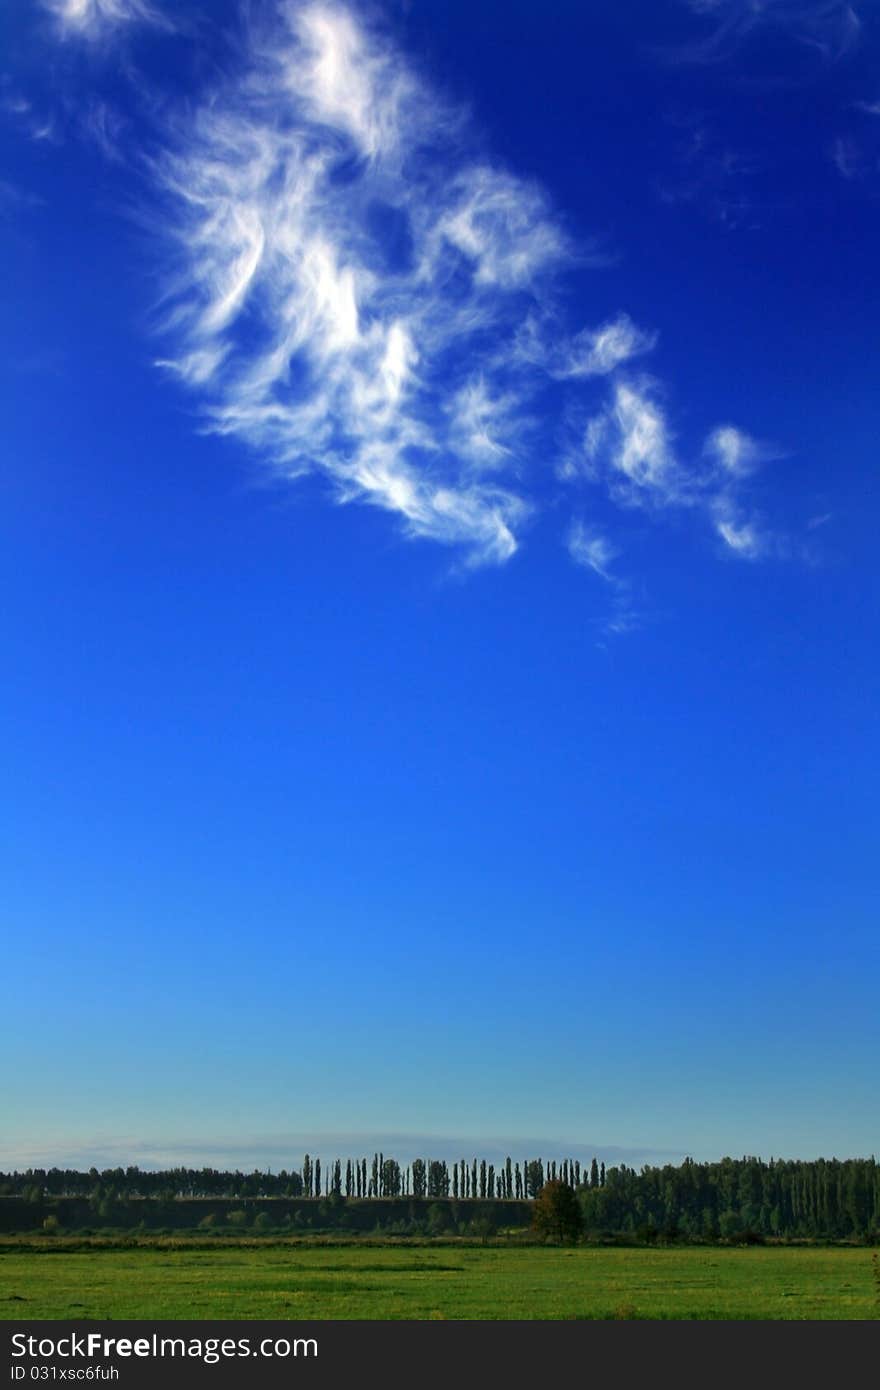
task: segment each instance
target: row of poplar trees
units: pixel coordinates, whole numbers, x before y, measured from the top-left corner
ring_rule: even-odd
[[[542,1159],[515,1162],[509,1157],[497,1167],[483,1159],[462,1160],[449,1164],[445,1160],[416,1159],[405,1168],[395,1159],[376,1152],[369,1166],[367,1158],[343,1161],[337,1159],[323,1172],[320,1159],[305,1155],[302,1167],[303,1196],[310,1198],[333,1195],[359,1199],[410,1197],[497,1200],[523,1200],[536,1198],[547,1181],[561,1181],[573,1187],[582,1186],[601,1187],[605,1181],[605,1166],[593,1159],[588,1172],[577,1160],[549,1161],[546,1167]]]

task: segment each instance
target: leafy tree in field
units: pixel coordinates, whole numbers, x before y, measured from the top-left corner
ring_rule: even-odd
[[[544,1184],[539,1195],[535,1200],[532,1212],[532,1226],[539,1235],[562,1242],[567,1239],[576,1240],[581,1233],[583,1222],[581,1208],[573,1188],[560,1180],[552,1179]]]
[[[316,1157],[314,1165],[314,1193],[315,1197],[320,1198],[321,1194],[321,1166],[320,1159]]]
[[[593,1188],[598,1187],[600,1183],[600,1174],[597,1159],[594,1157],[591,1163],[590,1172],[590,1187]]]

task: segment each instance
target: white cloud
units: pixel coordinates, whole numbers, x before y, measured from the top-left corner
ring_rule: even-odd
[[[640,625],[640,616],[634,607],[630,581],[613,572],[612,567],[619,554],[617,547],[595,527],[589,527],[580,519],[575,519],[570,525],[565,538],[566,547],[573,562],[579,567],[591,571],[602,579],[610,592],[609,609],[599,621],[599,628],[607,635],[620,636],[635,631]]]
[[[144,23],[170,28],[170,20],[146,0],[43,0],[44,5],[57,19],[64,33],[92,39],[99,38],[121,25]]]
[[[604,480],[611,498],[625,505],[646,507],[656,514],[683,508],[705,515],[730,552],[744,559],[756,559],[772,552],[770,537],[752,520],[744,519],[740,494],[744,483],[762,462],[781,456],[776,448],[758,441],[729,423],[715,428],[706,438],[701,459],[688,464],[680,459],[667,419],[652,382],[647,377],[637,382],[618,380],[613,383],[607,408],[588,422],[582,441],[583,462],[580,468],[569,457],[559,475],[565,482],[586,474],[596,480]],[[568,546],[573,559],[608,578],[608,554],[578,522],[569,533]]]
[[[411,72],[383,35],[369,30],[341,7],[320,3],[284,6],[283,42],[256,39],[246,73],[165,132],[169,152],[152,167],[171,212],[176,271],[168,288],[167,332],[177,347],[160,361],[204,394],[212,428],[248,440],[286,477],[318,470],[330,480],[340,500],[361,499],[398,514],[410,534],[468,546],[470,563],[509,559],[531,507],[516,475],[515,442],[527,428],[537,372],[524,375],[497,353],[498,341],[512,340],[530,304],[536,311],[546,277],[564,262],[569,242],[539,189],[485,163],[470,163],[458,131],[462,120]],[[388,225],[396,229],[399,248],[389,250]]]
[[[674,452],[672,437],[663,407],[652,393],[652,383],[646,382],[617,381],[613,386],[610,403],[603,414],[592,419],[587,426],[584,442],[585,456],[594,461],[603,456],[608,467],[611,490],[619,499],[629,503],[667,505],[682,502],[685,479]]]
[[[197,93],[172,115],[168,103],[149,102],[152,156],[142,159],[154,197],[154,242],[166,252],[159,365],[196,394],[209,430],[244,441],[278,480],[318,474],[338,502],[364,502],[394,514],[407,534],[463,548],[467,564],[505,563],[514,553],[552,473],[572,484],[599,483],[623,506],[703,511],[731,551],[752,557],[761,549],[754,526],[740,516],[737,488],[768,451],[733,425],[719,426],[708,439],[700,465],[685,464],[658,383],[625,370],[657,342],[624,311],[572,335],[567,326],[562,272],[587,262],[541,187],[489,162],[466,119],[415,73],[383,30],[334,0],[281,0],[251,15],[238,72]],[[166,21],[150,0],[47,0],[65,30],[95,36],[123,23]],[[612,543],[576,521],[567,536],[571,557],[612,584],[620,629],[632,623],[625,583],[611,575]],[[82,103],[79,125],[111,158],[119,155],[120,117],[97,101]],[[557,436],[566,429],[576,444],[564,448]]]
[[[572,339],[565,366],[558,369],[557,375],[570,377],[607,376],[628,360],[654,350],[658,335],[639,329],[625,313],[616,318],[595,330],[584,330]]]
[[[454,396],[451,407],[453,422],[451,435],[463,457],[470,457],[476,466],[483,468],[496,468],[505,464],[511,453],[509,445],[502,440],[511,432],[511,422],[517,415],[517,402],[513,396],[494,396],[482,375],[467,382]]]
[[[280,64],[284,85],[301,108],[306,119],[334,131],[342,131],[349,135],[363,154],[370,157],[387,156],[397,148],[404,133],[407,111],[419,97],[414,79],[395,59],[395,54],[372,43],[352,13],[327,4],[287,5],[283,8],[293,43],[281,53]]]
[[[433,231],[431,251],[436,255],[439,244],[446,243],[461,252],[473,266],[475,282],[480,285],[514,288],[529,284],[537,274],[562,261],[570,252],[567,239],[549,215],[544,195],[537,187],[486,166],[478,166],[462,173],[451,187],[451,206],[439,219]],[[433,254],[427,270],[434,269]]]
[[[733,477],[742,478],[752,474],[761,464],[782,457],[781,451],[769,444],[760,442],[736,427],[728,424],[716,428],[707,437],[704,447],[704,456],[714,460],[723,472]]]
[[[756,560],[767,554],[770,547],[770,539],[761,529],[755,521],[744,518],[734,498],[727,494],[721,494],[711,500],[710,509],[716,531],[730,552],[738,558],[749,560]]]
[[[575,520],[569,529],[567,537],[567,546],[572,559],[579,566],[590,569],[607,581],[612,582],[610,568],[618,553],[615,547],[597,531],[587,528],[581,520]]]
[[[763,553],[765,547],[762,538],[753,524],[748,522],[736,523],[730,520],[719,519],[716,524],[718,532],[725,543],[735,554],[744,558],[753,559]]]

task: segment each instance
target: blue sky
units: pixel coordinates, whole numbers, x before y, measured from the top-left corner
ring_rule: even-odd
[[[5,991],[2,1165],[62,1161],[297,1163],[303,1146],[333,1151],[586,1153],[609,1157],[860,1154],[877,1152],[876,585],[880,195],[880,13],[866,0],[662,0],[601,3],[170,4],[161,0],[19,0],[0,16],[0,217],[5,287],[0,346],[5,431],[0,476]]]

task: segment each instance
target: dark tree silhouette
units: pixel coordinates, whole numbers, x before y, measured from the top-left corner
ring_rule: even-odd
[[[580,1204],[573,1188],[560,1180],[552,1179],[544,1184],[534,1204],[532,1214],[532,1226],[538,1234],[562,1242],[567,1239],[576,1240],[583,1228],[583,1218]]]

